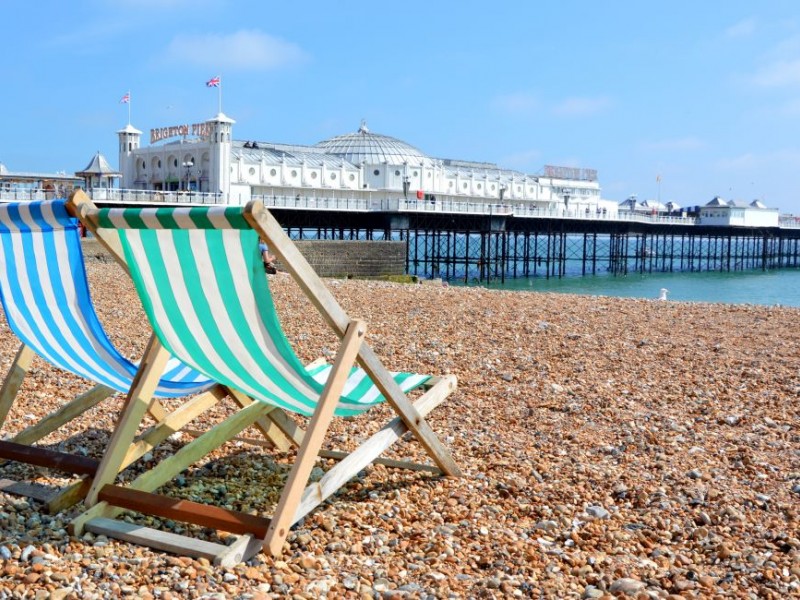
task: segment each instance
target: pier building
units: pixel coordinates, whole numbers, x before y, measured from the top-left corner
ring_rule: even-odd
[[[357,130],[309,145],[253,140],[235,140],[233,134],[234,120],[221,112],[206,122],[159,127],[150,130],[148,146],[142,144],[143,133],[129,124],[119,132],[119,169],[122,175],[121,188],[165,193],[184,192],[212,195],[217,203],[244,204],[254,198],[269,198],[272,202],[300,204],[325,199],[329,201],[346,198],[372,206],[390,206],[401,202],[450,203],[497,205],[551,212],[617,212],[617,203],[603,200],[596,170],[546,165],[538,174],[526,173],[488,162],[433,157],[412,145],[391,136],[372,132],[364,121]]]
[[[53,173],[14,171],[10,170],[0,161],[0,198],[5,201],[14,200],[16,194],[20,193],[20,199],[28,199],[32,193],[39,193],[50,197],[63,196],[75,187],[83,185],[83,179],[77,175],[69,175],[64,171]]]

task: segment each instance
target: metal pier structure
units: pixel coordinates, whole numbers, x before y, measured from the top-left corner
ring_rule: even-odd
[[[553,277],[686,271],[742,271],[800,267],[800,227],[757,228],[705,226],[695,224],[626,219],[602,219],[518,216],[513,214],[443,214],[427,212],[385,213],[376,212],[348,213],[305,211],[271,207],[273,213],[294,239],[363,240],[402,240],[407,242],[407,273],[427,278],[440,277],[447,280],[484,282],[522,277]]]

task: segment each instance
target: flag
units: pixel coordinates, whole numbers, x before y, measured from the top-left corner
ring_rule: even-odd
[[[128,92],[120,99],[119,103],[130,103],[130,92]]]
[[[660,183],[661,180],[661,176],[659,175],[657,175],[656,179],[657,183]]]
[[[206,86],[209,87],[220,87],[221,83],[221,79],[219,76],[215,76],[206,82]]]

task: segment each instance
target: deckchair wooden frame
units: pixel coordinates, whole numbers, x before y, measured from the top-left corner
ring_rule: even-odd
[[[332,370],[305,432],[280,409],[248,398],[231,390],[242,409],[142,475],[124,488],[113,484],[122,447],[126,447],[144,412],[156,365],[165,351],[154,338],[151,343],[114,433],[114,441],[99,468],[86,498],[87,510],[72,521],[70,527],[76,536],[86,529],[164,550],[194,556],[204,556],[221,565],[230,565],[247,559],[262,549],[277,557],[281,555],[290,527],[322,503],[405,434],[410,431],[433,461],[441,474],[460,477],[461,472],[452,457],[425,420],[425,416],[456,389],[456,378],[450,374],[437,379],[414,404],[364,341],[366,326],[363,321],[351,320],[274,218],[261,204],[251,202],[243,211],[248,223],[261,236],[341,340]],[[193,463],[235,436],[247,426],[265,418],[299,449],[272,519],[256,518],[229,510],[161,496],[151,493]],[[352,453],[334,453],[340,461],[317,482],[307,485],[314,462],[322,456],[321,447],[351,368],[358,362],[383,395],[397,416]],[[229,531],[239,535],[231,546],[204,542],[112,520],[125,509]],[[81,191],[74,193],[68,205],[87,227],[103,239],[98,230],[98,214]],[[390,466],[418,469],[431,467],[392,460]],[[120,250],[106,245],[113,255]]]
[[[117,391],[100,383],[92,387],[8,439],[0,441],[0,464],[9,460],[81,476],[78,480],[59,488],[36,483],[0,478],[0,491],[28,497],[42,502],[46,512],[55,513],[71,506],[82,500],[90,488],[90,482],[101,461],[36,446],[34,444],[111,396]],[[131,443],[117,467],[121,471],[196,418],[226,396],[226,390],[217,385],[187,401],[170,414],[156,398],[152,398],[146,410],[157,423]],[[37,354],[35,350],[22,342],[0,388],[0,429],[3,426]],[[289,443],[273,423],[264,421],[256,424],[266,438],[267,442],[283,450],[288,449]],[[120,260],[122,267],[126,268],[125,262]]]
[[[21,481],[0,478],[0,491],[28,497],[43,502],[46,512],[55,513],[71,506],[83,499],[89,488],[89,482],[100,462],[91,459],[32,445],[76,418],[117,392],[99,383],[7,440],[0,441],[0,463],[9,460],[83,476],[78,480],[59,488]],[[133,442],[119,468],[123,470],[170,436],[181,429],[226,395],[219,385],[192,398],[169,415],[157,399],[153,397],[147,411],[157,423]],[[0,426],[3,425],[36,353],[23,343],[18,351],[0,390]],[[86,466],[94,463],[94,470]]]

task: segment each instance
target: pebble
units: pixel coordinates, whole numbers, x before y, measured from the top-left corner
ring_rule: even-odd
[[[624,594],[630,596],[635,596],[647,586],[644,582],[631,578],[621,578],[612,582],[608,590],[613,594]]]
[[[596,506],[593,505],[586,508],[586,513],[592,517],[599,519],[605,519],[609,518],[610,514],[604,507],[598,505]]]
[[[27,545],[23,550],[20,556],[20,560],[24,561],[28,561],[32,553],[36,550],[34,546],[30,545]]]
[[[582,598],[587,599],[591,599],[600,598],[604,596],[605,592],[598,588],[593,585],[589,585],[585,587]]]
[[[279,560],[260,553],[246,564],[222,570],[205,559],[179,557],[92,534],[70,537],[65,528],[78,509],[45,516],[39,503],[0,493],[0,596],[44,599],[130,597],[157,600],[192,598],[430,598],[492,597],[676,599],[680,597],[791,598],[800,590],[797,496],[800,492],[796,428],[800,415],[796,401],[800,309],[690,303],[660,303],[612,298],[344,280],[331,289],[348,314],[366,319],[367,341],[390,368],[457,375],[459,388],[426,419],[466,474],[461,478],[441,478],[372,464],[293,528]],[[163,493],[269,517],[294,457],[239,442],[225,445],[163,486]],[[115,263],[87,263],[94,300],[111,336],[129,356],[139,358],[149,338],[143,314],[129,282]],[[323,347],[334,357],[340,340],[312,310],[286,274],[269,278],[285,333],[303,362],[318,358]],[[85,383],[36,361],[0,435],[12,434],[87,388]],[[100,459],[122,402],[116,396],[51,436]],[[389,406],[359,417],[333,420],[325,444],[336,450],[352,449],[381,427]],[[120,479],[128,482],[190,441],[189,435],[176,435],[127,469]],[[197,538],[225,543],[227,535],[133,514],[129,522],[187,531]],[[70,481],[67,476],[5,464],[0,477],[27,478],[53,485]],[[409,434],[394,446],[389,456],[423,462],[428,458]],[[0,360],[7,368],[18,346],[0,319]],[[232,404],[225,399],[191,424],[199,430],[223,416]],[[320,478],[333,462],[318,460],[311,479]],[[724,345],[724,362],[713,348]]]

